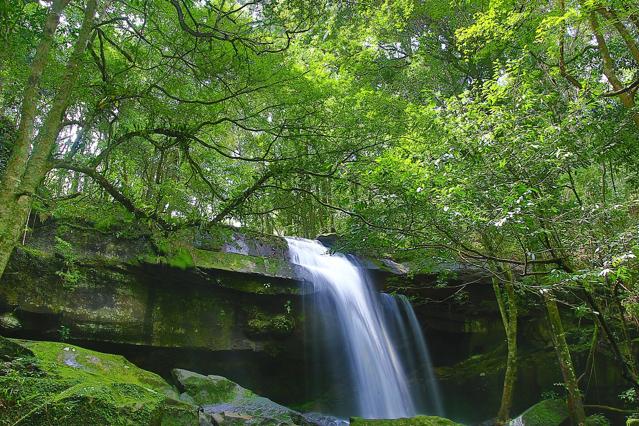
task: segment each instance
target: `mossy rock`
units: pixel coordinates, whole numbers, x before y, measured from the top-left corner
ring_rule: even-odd
[[[544,400],[534,405],[529,408],[517,418],[510,423],[511,425],[526,426],[558,426],[564,422],[569,416],[567,405],[565,401],[557,399],[547,399],[549,400]]]
[[[210,414],[214,419],[219,418],[220,423],[229,424],[289,424],[304,425],[309,424],[300,413],[278,404],[266,398],[260,396],[223,377],[212,375],[206,376],[183,369],[174,369],[172,373],[180,388],[183,392],[180,396],[182,400],[200,405],[205,413]]]
[[[586,426],[610,426],[611,424],[609,420],[604,416],[600,414],[596,414],[594,415],[588,416],[586,419]],[[637,426],[639,426],[639,422],[638,421]]]
[[[156,374],[140,369],[120,356],[101,353],[62,343],[25,341],[0,338],[0,351],[9,361],[4,362],[0,371],[0,424],[40,426],[58,424],[83,426],[88,424],[129,425],[198,425],[198,407],[177,399],[177,391]]]
[[[289,315],[283,314],[270,315],[263,313],[257,313],[254,317],[247,322],[247,335],[254,337],[264,337],[268,336],[283,337],[290,335],[295,330],[295,322],[293,317]]]
[[[21,345],[9,339],[0,336],[0,359],[4,359],[9,360],[19,357],[30,357],[34,356],[33,352]]]
[[[187,396],[198,404],[214,404],[228,402],[240,397],[245,393],[249,396],[253,394],[252,393],[233,382],[223,377],[212,375],[208,376],[182,369],[174,369],[172,372],[174,378],[183,393],[183,397]]]
[[[462,425],[453,421],[452,420],[436,416],[415,416],[417,417],[393,419],[366,419],[358,417],[352,417],[350,420],[350,424],[354,426],[434,426],[462,426]]]

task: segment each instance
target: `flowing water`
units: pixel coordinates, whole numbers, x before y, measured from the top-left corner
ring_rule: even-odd
[[[419,413],[442,414],[441,401],[425,341],[411,305],[406,298],[396,298],[378,293],[355,258],[337,254],[330,254],[328,249],[317,241],[294,238],[287,238],[292,263],[301,266],[304,280],[312,283],[314,291],[308,307],[312,312],[309,338],[319,346],[315,352],[312,360],[318,377],[343,383],[345,388],[340,397],[343,413],[370,418],[394,418],[414,416]],[[336,406],[333,411],[340,412]]]

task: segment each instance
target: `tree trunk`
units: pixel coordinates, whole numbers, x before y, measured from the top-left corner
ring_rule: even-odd
[[[572,422],[576,425],[584,425],[586,417],[582,399],[574,369],[572,362],[569,348],[565,338],[565,334],[556,302],[549,289],[542,290],[542,293],[546,306],[551,329],[553,342],[568,395],[568,408]]]
[[[38,86],[52,42],[52,38],[59,21],[59,16],[68,1],[58,0],[54,4],[46,25],[44,34],[36,55],[43,53],[46,57],[38,62],[34,61],[31,74],[24,96],[18,138],[12,152],[11,158],[5,172],[0,190],[0,278],[4,272],[12,251],[19,239],[30,207],[32,197],[49,170],[49,159],[56,145],[63,117],[70,100],[72,90],[78,78],[78,68],[85,51],[92,29],[96,11],[96,0],[88,0],[81,28],[63,77],[53,100],[52,105],[45,118],[36,138],[31,142],[31,134],[34,128]],[[33,143],[31,154],[28,150]]]
[[[505,295],[501,290],[498,280],[493,277],[493,287],[498,304],[506,336],[507,348],[507,356],[506,367],[503,385],[501,402],[496,421],[497,426],[506,424],[510,418],[510,411],[512,403],[512,397],[517,376],[517,306],[512,274],[509,271],[504,274],[506,279],[504,285],[506,291]]]
[[[17,191],[25,171],[29,156],[36,117],[36,111],[41,79],[49,57],[49,53],[53,44],[53,38],[59,24],[61,14],[70,0],[55,0],[47,17],[41,39],[36,50],[29,77],[23,93],[19,123],[16,138],[12,147],[10,156],[2,176],[0,184],[0,278],[3,273],[14,246],[22,229],[22,221],[17,211]]]
[[[35,56],[31,66],[30,74],[23,93],[17,136],[12,148],[10,157],[6,167],[0,187],[0,214],[7,203],[8,199],[12,197],[24,173],[29,156],[36,117],[36,112],[41,79],[49,57],[49,53],[53,44],[53,38],[59,24],[61,14],[70,0],[55,0],[47,17],[41,39],[36,50]]]
[[[599,26],[599,23],[594,11],[589,14],[590,25],[593,32],[602,61],[604,74],[615,92],[619,92],[618,97],[624,107],[631,111],[632,118],[637,126],[639,127],[639,114],[634,109],[635,105],[634,94],[631,92],[623,92],[624,86],[615,71],[615,66],[613,58],[612,58],[604,36]]]
[[[600,327],[606,339],[613,354],[620,365],[623,377],[630,383],[637,392],[639,392],[639,378],[635,366],[634,358],[631,351],[622,351],[613,332],[610,328],[601,310],[593,296],[585,285],[583,292],[586,300],[591,308],[596,322]]]

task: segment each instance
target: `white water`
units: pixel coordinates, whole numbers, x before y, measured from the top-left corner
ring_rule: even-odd
[[[315,295],[316,310],[322,316],[324,339],[330,345],[329,354],[333,364],[333,370],[337,369],[347,376],[348,389],[345,398],[351,398],[351,414],[370,418],[390,418],[409,417],[417,414],[416,402],[400,355],[395,347],[399,339],[392,332],[398,327],[400,314],[396,303],[392,315],[397,318],[388,322],[378,294],[369,284],[362,268],[342,254],[329,254],[328,249],[316,241],[287,237],[291,261],[301,266],[305,272],[305,279],[313,284]],[[418,351],[422,350],[423,337],[418,329],[419,334]],[[435,411],[441,411],[441,401],[435,400]],[[409,305],[410,315],[415,315]],[[330,366],[325,366],[326,375]],[[402,334],[406,335],[406,330],[402,329]]]

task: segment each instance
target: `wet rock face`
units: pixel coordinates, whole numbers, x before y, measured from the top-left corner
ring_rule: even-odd
[[[214,351],[244,350],[259,351],[266,349],[272,352],[285,341],[297,340],[301,334],[300,297],[313,291],[312,284],[298,281],[301,274],[289,261],[286,241],[278,236],[248,235],[229,229],[208,232],[190,231],[169,241],[150,234],[126,235],[122,233],[101,231],[81,225],[51,222],[40,226],[27,239],[27,245],[16,248],[6,272],[0,281],[0,331],[14,336],[35,336],[163,347],[206,349]],[[386,262],[371,263],[370,269],[386,274],[398,273]]]
[[[291,276],[290,265],[282,259],[256,257],[195,248],[164,249],[160,251],[145,237],[119,238],[92,230],[65,229],[45,227],[35,233],[27,245],[16,249],[7,271],[0,282],[0,333],[16,336],[31,336],[129,344],[168,348],[190,348],[217,351],[246,350],[252,351],[273,350],[288,341],[297,339],[299,319],[298,299],[304,288]]]

